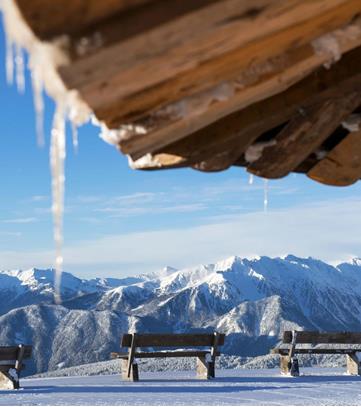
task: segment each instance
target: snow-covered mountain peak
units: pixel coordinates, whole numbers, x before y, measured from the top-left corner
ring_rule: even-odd
[[[242,259],[240,257],[236,256],[232,256],[224,260],[218,262],[214,264],[214,269],[218,271],[224,271],[231,270],[237,265],[240,263],[242,263]]]

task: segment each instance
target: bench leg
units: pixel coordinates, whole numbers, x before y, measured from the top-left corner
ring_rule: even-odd
[[[346,355],[347,369],[347,374],[352,375],[361,375],[361,373],[360,362],[356,353],[351,353]]]
[[[215,376],[215,366],[214,362],[208,362],[205,357],[198,357],[197,360],[197,378],[200,379],[207,379],[214,378]]]
[[[4,372],[0,372],[0,389],[3,390],[8,390],[19,389],[19,381],[14,379],[10,374]]]
[[[132,381],[139,381],[139,376],[138,365],[137,363],[133,363],[131,367],[130,377],[128,377],[128,372],[127,374],[128,367],[128,363],[127,359],[122,359],[121,364],[121,368],[122,378],[123,380]]]
[[[288,357],[290,356],[281,355],[280,358],[280,364],[281,374],[291,376],[299,376],[299,368],[298,359],[293,357],[293,358]]]

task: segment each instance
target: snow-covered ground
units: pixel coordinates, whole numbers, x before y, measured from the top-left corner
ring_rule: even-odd
[[[304,368],[301,376],[297,378],[280,376],[278,369],[250,370],[222,370],[217,372],[218,377],[210,381],[202,381],[195,379],[194,372],[173,372],[141,373],[141,381],[137,383],[121,381],[118,375],[78,377],[23,379],[21,383],[22,389],[18,391],[0,391],[0,405],[243,405],[361,405],[361,377],[347,376],[344,369],[336,369]]]

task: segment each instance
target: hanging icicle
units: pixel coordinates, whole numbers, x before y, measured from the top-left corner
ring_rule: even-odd
[[[24,93],[25,89],[25,81],[24,62],[24,58],[23,51],[20,45],[16,44],[15,64],[16,70],[16,80],[17,88],[19,93]]]
[[[32,84],[33,92],[35,113],[37,142],[38,146],[41,147],[45,145],[44,128],[44,112],[43,89],[43,84],[39,70],[36,66],[31,71]]]
[[[13,43],[10,37],[6,35],[6,74],[7,82],[10,86],[11,85],[13,84],[14,76],[14,56]]]
[[[53,125],[51,133],[50,162],[52,175],[52,201],[53,199],[52,209],[54,225],[54,238],[56,255],[55,260],[55,300],[58,304],[61,300],[61,294],[60,290],[61,284],[61,275],[63,268],[63,256],[62,252],[63,244],[63,224],[64,202],[64,185],[65,181],[64,168],[64,164],[66,153],[65,126],[65,107],[60,103],[56,108],[53,121]]]
[[[74,152],[77,153],[78,151],[78,147],[79,143],[78,138],[78,129],[76,124],[74,123],[76,122],[71,122],[72,132],[72,139]]]
[[[268,212],[269,194],[269,181],[268,179],[264,179],[264,212],[266,213]]]

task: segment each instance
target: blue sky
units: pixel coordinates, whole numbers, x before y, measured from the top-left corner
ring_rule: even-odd
[[[290,253],[301,256],[311,256],[334,262],[360,255],[361,205],[360,184],[345,188],[326,187],[309,180],[304,175],[294,175],[269,183],[269,211],[263,213],[263,180],[256,178],[253,185],[248,185],[248,174],[238,167],[221,173],[205,174],[190,169],[152,172],[137,172],[129,168],[126,158],[98,137],[98,129],[89,124],[79,129],[79,152],[74,154],[69,130],[66,168],[66,193],[64,269],[82,277],[105,276],[121,276],[153,271],[166,265],[181,267],[216,261],[232,255],[248,256],[257,255],[275,256]],[[49,161],[48,156],[50,130],[54,106],[51,100],[46,99],[45,128],[48,142],[44,148],[38,148],[36,142],[33,98],[28,73],[26,80],[26,91],[23,96],[18,93],[15,86],[7,86],[5,76],[4,36],[1,25],[0,30],[0,198],[0,269],[39,267],[52,267],[53,251]]]

